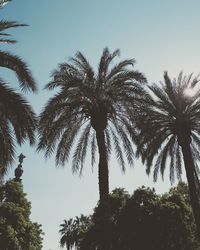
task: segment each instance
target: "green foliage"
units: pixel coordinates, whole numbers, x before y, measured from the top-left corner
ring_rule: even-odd
[[[191,207],[190,205],[187,185],[183,183],[179,183],[177,187],[171,189],[168,193],[161,195],[157,195],[154,189],[142,187],[137,189],[131,197],[124,189],[116,189],[110,194],[110,199],[112,222],[112,249],[115,250],[169,250],[200,250],[200,245],[196,236],[196,229]],[[75,237],[72,246],[79,250],[98,250],[99,242],[98,232],[95,225],[96,216],[98,216],[98,204],[92,217],[87,217],[90,224],[83,230],[77,224]],[[66,242],[68,238],[67,234],[63,240],[63,233],[61,238],[63,241],[62,247],[67,246]],[[71,232],[69,227],[69,236]],[[68,222],[73,220],[72,218]],[[80,230],[81,234],[78,233]]]
[[[41,224],[31,222],[30,218],[31,210],[31,203],[26,200],[26,195],[23,191],[23,187],[21,183],[11,180],[0,186],[0,245],[1,249],[6,250],[19,250],[17,249],[26,250],[42,250],[42,235]]]

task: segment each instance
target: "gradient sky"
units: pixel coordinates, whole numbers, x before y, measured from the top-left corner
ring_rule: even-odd
[[[186,74],[193,72],[197,74],[200,70],[200,17],[199,13],[200,7],[199,0],[119,0],[40,0],[12,0],[0,13],[0,19],[13,20],[28,24],[31,26],[10,30],[13,35],[19,42],[15,45],[1,45],[1,49],[8,50],[15,54],[20,55],[29,65],[39,86],[39,93],[26,95],[38,114],[43,105],[53,93],[43,90],[44,85],[49,82],[51,72],[57,67],[58,63],[66,61],[79,50],[85,54],[95,68],[104,47],[108,46],[111,51],[118,48],[122,51],[120,59],[135,58],[137,62],[135,68],[143,72],[150,83],[162,80],[164,70],[168,70],[170,77],[176,77],[182,69]],[[24,145],[17,153],[23,152],[27,157],[24,162],[24,172],[23,177],[24,191],[28,194],[28,198],[32,203],[32,220],[41,223],[45,233],[43,250],[59,250],[59,226],[64,220],[77,215],[91,213],[98,199],[97,167],[92,172],[90,162],[86,160],[85,169],[81,178],[76,175],[72,175],[69,162],[64,168],[55,168],[54,156],[45,161],[42,153],[36,153],[34,148]],[[171,187],[166,174],[164,183],[159,177],[158,183],[153,183],[152,178],[145,175],[145,169],[138,160],[133,169],[127,168],[126,174],[122,174],[114,157],[110,161],[110,191],[116,187],[124,187],[131,193],[139,186],[143,185],[155,187],[158,193],[167,191]],[[16,79],[10,71],[0,69],[2,74],[13,87],[18,88]],[[13,168],[9,174],[8,178],[13,176]]]

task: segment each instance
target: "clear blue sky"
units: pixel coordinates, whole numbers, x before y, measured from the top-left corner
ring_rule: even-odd
[[[130,58],[135,58],[137,62],[135,67],[145,73],[150,83],[162,80],[163,71],[168,70],[170,76],[175,77],[182,70],[187,74],[193,72],[197,74],[200,70],[200,17],[199,13],[200,7],[200,0],[150,0],[62,0],[12,0],[0,13],[1,19],[15,20],[31,25],[27,27],[15,29],[11,32],[20,43],[13,45],[1,45],[1,49],[9,50],[23,58],[29,65],[38,83],[39,89],[38,95],[30,94],[26,95],[38,114],[41,108],[52,93],[42,90],[44,86],[50,79],[50,74],[60,62],[64,62],[78,50],[82,51],[88,58],[95,68],[104,47],[107,46],[112,50],[120,47],[121,53],[121,59]],[[24,173],[23,177],[24,189],[32,203],[32,219],[42,224],[45,233],[43,250],[59,250],[59,225],[65,219],[78,215],[91,213],[98,199],[97,167],[92,173],[89,159],[86,163],[82,178],[71,174],[70,163],[66,164],[65,168],[55,168],[54,157],[46,161],[42,154],[35,153],[35,149],[25,145],[17,151],[19,155],[22,151],[27,157],[24,162]],[[124,187],[130,192],[142,185],[155,187],[158,192],[163,192],[168,190],[170,186],[167,175],[164,183],[160,179],[156,184],[152,182],[152,177],[145,176],[145,168],[137,161],[134,169],[127,169],[126,174],[122,174],[114,158],[112,158],[110,164],[110,189],[117,187]],[[10,72],[0,69],[2,73],[13,87],[17,87],[16,80]],[[13,176],[12,170],[9,176]]]

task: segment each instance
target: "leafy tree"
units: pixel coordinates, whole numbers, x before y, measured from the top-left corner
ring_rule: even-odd
[[[115,189],[110,196],[110,201],[112,209],[112,229],[113,233],[112,244],[112,250],[147,250],[175,250],[179,249],[184,250],[198,250],[200,246],[199,242],[196,237],[195,230],[196,230],[192,211],[187,199],[183,198],[188,196],[188,191],[186,185],[181,183],[164,195],[157,195],[154,189],[144,188],[146,187],[138,188],[131,197],[124,189]],[[88,226],[86,231],[80,237],[76,237],[74,245],[76,250],[95,250],[99,249],[98,240],[99,236],[94,222],[98,206],[95,209],[90,221],[91,226]],[[80,230],[81,232],[81,228],[76,228],[76,232]]]
[[[8,85],[4,80],[0,78],[0,145],[0,177],[2,177],[6,172],[9,166],[12,162],[15,156],[15,147],[16,143],[20,145],[26,140],[29,140],[30,144],[34,144],[34,132],[36,125],[36,118],[34,113],[31,107],[26,100],[20,93],[16,93],[16,91],[8,86]],[[18,79],[20,87],[22,91],[36,91],[36,84],[25,62],[21,58],[10,53],[0,50],[0,66],[11,70],[15,73]],[[7,29],[18,27],[25,25],[12,21],[0,20],[0,43],[15,43],[16,41],[12,39],[7,39],[10,35],[6,33]],[[2,8],[8,1],[0,1],[0,8]]]
[[[154,190],[142,187],[136,190],[131,198],[122,209],[116,225],[116,236],[113,242],[113,249],[118,250],[132,249],[143,250],[149,249],[150,250],[163,250],[178,249],[187,250],[198,249],[198,245],[195,236],[195,231],[194,222],[191,211],[180,195],[166,195],[162,197],[156,195]]]
[[[113,146],[123,171],[125,170],[125,166],[122,147],[124,148],[128,162],[132,165],[134,155],[130,140],[134,138],[134,132],[132,128],[132,122],[134,114],[132,104],[139,97],[143,95],[142,83],[146,82],[145,78],[140,72],[136,71],[131,68],[135,63],[134,59],[121,61],[112,67],[110,66],[116,56],[119,55],[119,49],[110,54],[109,49],[105,48],[101,57],[97,73],[95,73],[87,60],[79,51],[74,58],[71,58],[71,63],[64,63],[60,64],[58,69],[53,73],[53,80],[45,88],[50,89],[60,88],[56,95],[48,101],[41,115],[39,124],[40,138],[38,149],[45,150],[47,158],[56,150],[56,165],[63,165],[69,160],[69,156],[72,148],[74,149],[72,164],[72,171],[82,173],[85,158],[89,145],[91,146],[92,166],[95,161],[95,154],[98,147],[99,154],[99,166],[98,171],[101,214],[99,222],[99,233],[102,237],[102,245],[101,249],[106,250],[109,248],[109,240],[110,236],[109,227],[109,197],[108,160]],[[72,147],[75,143],[77,145]]]
[[[0,186],[0,243],[1,249],[8,250],[19,250],[17,249],[26,250],[42,250],[42,234],[41,225],[31,222],[30,218],[31,210],[31,203],[26,200],[26,195],[23,191],[23,187],[21,183],[13,180],[11,180]]]
[[[149,86],[150,96],[146,105],[140,105],[140,116],[137,124],[140,130],[138,143],[140,152],[142,153],[143,160],[147,165],[147,173],[149,174],[153,165],[154,167],[154,179],[156,182],[159,171],[163,177],[166,166],[169,166],[170,172],[170,179],[173,184],[175,174],[179,180],[181,178],[183,161],[185,169],[188,183],[191,204],[198,230],[198,234],[200,235],[200,216],[199,189],[200,186],[198,176],[198,163],[200,159],[200,155],[199,151],[200,147],[200,92],[198,91],[192,96],[187,95],[187,91],[193,88],[199,80],[196,78],[192,78],[192,74],[187,77],[180,73],[177,79],[171,80],[166,71],[164,74],[164,82],[158,85],[154,84]]]

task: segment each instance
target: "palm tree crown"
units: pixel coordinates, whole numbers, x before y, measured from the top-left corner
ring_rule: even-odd
[[[2,177],[6,172],[9,166],[12,162],[15,156],[15,147],[16,143],[20,145],[27,139],[30,141],[30,145],[34,143],[34,131],[36,127],[36,117],[31,107],[26,100],[20,93],[16,93],[14,89],[10,88],[6,82],[0,78],[0,145],[0,177]],[[13,71],[16,75],[18,79],[20,87],[22,91],[36,91],[36,84],[34,79],[30,71],[27,66],[22,59],[17,56],[11,54],[11,53],[0,50],[0,67],[4,67],[9,69]],[[17,41],[10,39],[6,38],[10,35],[4,31],[8,30],[7,29],[20,26],[24,26],[23,24],[19,24],[16,22],[1,20],[0,23],[0,43],[14,43]],[[9,1],[3,0],[0,3],[0,9]]]
[[[121,164],[123,171],[125,166],[121,146],[123,144],[129,164],[133,164],[133,152],[130,139],[133,134],[131,124],[133,114],[132,103],[134,99],[142,93],[141,82],[147,81],[142,74],[126,67],[134,65],[134,60],[125,60],[119,63],[110,70],[109,66],[115,57],[119,54],[118,50],[111,54],[106,47],[104,50],[99,65],[98,72],[96,75],[92,68],[84,56],[79,51],[71,61],[73,63],[64,63],[59,65],[59,69],[53,73],[53,80],[45,88],[52,89],[59,87],[60,91],[47,103],[41,115],[40,126],[39,124],[41,134],[40,138],[39,149],[44,149],[47,157],[55,151],[57,141],[56,163],[63,165],[69,158],[69,154],[74,141],[77,145],[73,155],[73,163],[72,168],[75,173],[78,170],[82,171],[83,165],[89,142],[91,146],[92,166],[95,161],[95,154],[97,147],[96,142],[95,131],[101,130],[105,130],[106,143],[108,157],[111,151],[111,140],[113,140],[117,157]],[[75,138],[79,132],[79,139],[75,141]]]
[[[139,129],[138,140],[138,152],[141,153],[143,161],[147,163],[147,172],[149,175],[153,161],[154,163],[154,180],[156,180],[160,170],[162,176],[164,175],[164,171],[169,162],[170,172],[170,179],[173,183],[176,174],[177,178],[180,179],[182,172],[182,163],[184,163],[190,193],[190,197],[194,215],[199,235],[200,235],[200,196],[199,189],[200,187],[198,175],[199,171],[198,164],[200,160],[200,155],[199,151],[200,147],[200,91],[194,91],[194,88],[198,81],[198,77],[192,79],[192,74],[187,77],[180,73],[177,79],[171,80],[168,76],[167,72],[164,73],[164,83],[160,83],[160,85],[155,85],[149,86],[150,97],[146,103],[140,106],[140,114],[137,118],[137,125]],[[158,158],[154,161],[155,156]]]
[[[182,172],[181,168],[182,164],[182,153],[180,148],[183,143],[191,143],[191,147],[193,158],[196,162],[200,160],[199,148],[200,144],[200,93],[198,90],[192,97],[188,94],[197,82],[197,78],[192,78],[192,74],[187,77],[180,73],[177,79],[171,80],[168,76],[167,72],[164,73],[164,82],[159,85],[154,84],[154,85],[148,87],[151,94],[148,105],[141,106],[140,122],[138,118],[138,126],[141,130],[139,146],[141,150],[143,146],[144,159],[147,164],[147,173],[149,173],[153,162],[154,157],[158,155],[157,159],[154,165],[154,180],[156,180],[159,170],[163,176],[166,165],[167,159],[169,156],[170,174],[170,179],[173,183],[176,174],[176,178],[180,179]],[[197,163],[195,165],[196,171],[198,168]]]

